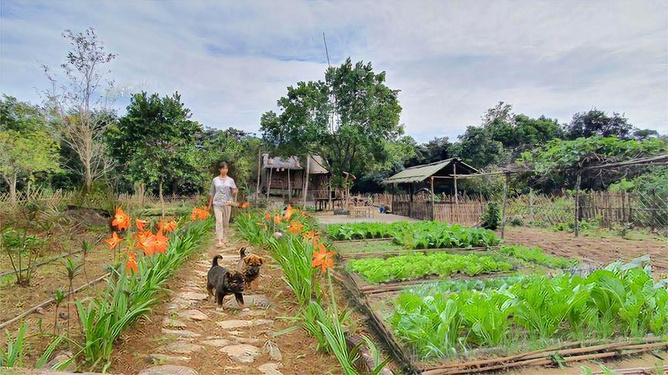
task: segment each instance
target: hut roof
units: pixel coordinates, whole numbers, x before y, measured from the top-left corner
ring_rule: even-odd
[[[293,156],[286,158],[276,157],[270,158],[268,154],[262,154],[262,164],[263,168],[285,169],[294,170],[303,170],[304,168],[301,164],[299,158]],[[324,166],[325,164],[323,160],[320,156],[312,156],[308,158],[309,164],[310,162],[309,174],[325,174],[329,173]]]
[[[453,174],[455,164],[457,167],[457,174],[473,174],[478,173],[478,170],[465,163],[459,158],[451,158],[444,160],[428,164],[415,166],[406,169],[390,177],[383,181],[384,184],[421,182],[434,175],[445,176]]]

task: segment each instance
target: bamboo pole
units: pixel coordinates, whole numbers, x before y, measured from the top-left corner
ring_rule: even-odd
[[[430,180],[431,196],[431,219],[432,221],[435,220],[435,203],[434,184],[434,180],[433,175]]]
[[[308,190],[308,186],[310,175],[310,155],[306,155],[306,171],[304,187],[303,194],[303,207],[305,210],[306,206],[307,196]]]
[[[257,206],[259,196],[260,192],[260,185],[261,167],[262,161],[261,150],[262,149],[258,148],[258,170],[256,186],[256,192],[255,201],[254,205]]]
[[[575,237],[579,237],[579,208],[580,204],[579,200],[580,194],[581,176],[581,173],[582,172],[578,171],[576,181],[575,192],[575,196],[574,219],[574,233]]]
[[[502,210],[501,232],[501,237],[503,240],[505,234],[506,214],[506,204],[508,192],[508,184],[510,175],[508,172],[505,176],[503,189]]]
[[[288,189],[288,201],[291,200],[292,197],[290,173],[290,168],[288,168],[287,171]]]
[[[272,175],[273,169],[273,165],[271,165],[271,159],[270,161],[270,167],[268,181],[267,191],[266,195],[267,201],[269,198],[270,191],[271,185]]]

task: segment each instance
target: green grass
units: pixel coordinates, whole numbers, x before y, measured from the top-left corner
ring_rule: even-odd
[[[512,270],[513,266],[509,263],[496,257],[487,255],[469,254],[462,255],[440,252],[428,254],[415,254],[396,256],[385,259],[376,258],[349,260],[348,265],[349,271],[358,273],[367,281],[374,284],[391,281],[416,279],[428,276],[447,276],[459,273],[471,276]]]

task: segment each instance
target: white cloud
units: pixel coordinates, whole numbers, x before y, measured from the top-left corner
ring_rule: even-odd
[[[517,112],[535,116],[543,114],[567,122],[574,112],[595,108],[625,113],[634,124],[668,133],[668,5],[662,1],[420,1],[416,2],[390,1],[185,2],[177,1],[105,2],[70,1],[37,3],[2,0],[0,79],[2,92],[27,100],[38,100],[34,88],[45,89],[47,84],[38,62],[56,66],[63,61],[68,45],[60,34],[66,27],[77,31],[93,26],[109,51],[119,54],[111,67],[118,86],[168,94],[178,90],[195,119],[207,125],[219,127],[235,126],[257,132],[261,113],[272,108],[287,86],[303,80],[321,79],[326,65],[321,33],[326,32],[333,65],[348,57],[372,61],[377,70],[387,70],[389,86],[401,89],[402,121],[410,134],[421,140],[447,135],[453,138],[469,125],[477,124],[484,111],[499,101],[513,103]]]

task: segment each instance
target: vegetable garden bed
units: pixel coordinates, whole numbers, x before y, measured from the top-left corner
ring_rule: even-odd
[[[462,252],[451,249],[430,249],[418,251],[380,241],[337,241],[333,244],[338,248],[343,246],[339,279],[356,304],[368,317],[371,325],[408,373],[439,374],[479,373],[523,366],[554,365],[584,360],[614,358],[629,354],[668,349],[668,339],[658,335],[668,332],[668,291],[665,284],[654,284],[649,267],[616,264],[584,276],[560,270],[572,270],[577,264],[576,260],[548,255],[540,249],[514,245],[496,247],[491,251]],[[455,275],[459,278],[437,281],[428,278]],[[508,273],[519,267],[522,272]]]

